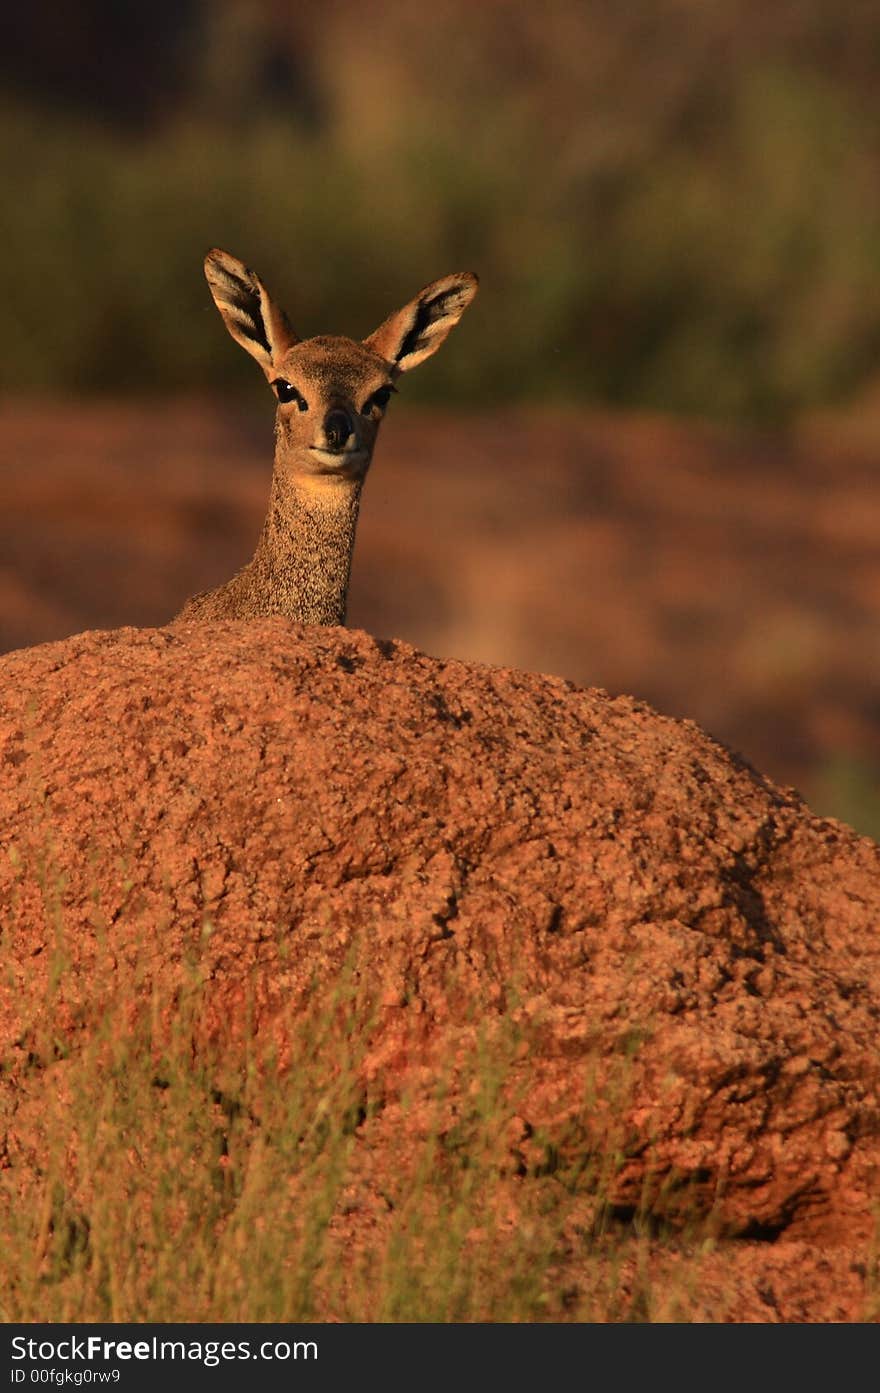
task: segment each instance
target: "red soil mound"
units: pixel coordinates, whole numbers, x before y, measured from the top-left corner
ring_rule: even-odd
[[[581,684],[635,693],[666,714],[690,716],[780,782],[797,786],[812,806],[844,818],[880,839],[880,663],[869,661],[880,625],[878,426],[866,417],[803,424],[794,430],[761,433],[653,418],[551,410],[502,410],[456,414],[408,410],[401,399],[386,422],[365,490],[354,557],[348,623],[375,633],[393,633],[429,653],[564,675]],[[256,382],[253,408],[217,399],[134,402],[0,399],[0,652],[62,638],[85,629],[165,625],[189,595],[224,582],[251,557],[266,513],[273,449],[271,412]]]
[[[877,1023],[880,1006],[880,849],[842,825],[814,818],[796,795],[779,789],[691,724],[660,717],[642,704],[539,675],[436,660],[356,631],[304,629],[273,619],[259,624],[89,633],[3,658],[0,706],[0,901],[6,912],[0,1027],[7,1091],[34,1052],[50,990],[55,1034],[74,1050],[120,993],[172,1002],[195,961],[206,997],[198,1050],[210,1040],[236,1050],[247,1035],[284,1060],[292,1012],[330,988],[350,961],[376,1013],[363,1072],[376,1112],[362,1127],[377,1156],[403,1148],[420,1112],[397,1104],[403,1090],[427,1097],[439,1069],[464,1059],[477,1031],[512,1017],[531,1040],[509,1073],[511,1165],[527,1171],[551,1151],[565,1163],[596,1152],[618,1128],[621,1160],[609,1182],[619,1211],[645,1204],[659,1215],[711,1215],[719,1233],[833,1245],[861,1241],[872,1233],[879,1147]],[[60,982],[50,982],[59,935],[68,961]]]

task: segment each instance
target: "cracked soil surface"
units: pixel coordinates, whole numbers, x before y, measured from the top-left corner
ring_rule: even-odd
[[[718,1239],[698,1301],[705,1318],[796,1320],[861,1318],[880,1160],[878,1017],[880,1010],[880,849],[842,824],[816,819],[794,792],[782,790],[690,723],[662,717],[643,704],[534,674],[437,659],[359,631],[304,629],[282,621],[89,633],[6,656],[0,665],[0,901],[6,912],[0,1005],[7,1168],[30,1165],[41,1089],[53,1087],[53,1061],[32,1067],[47,992],[54,991],[54,1029],[68,1051],[82,1047],[111,1001],[174,1003],[195,963],[205,1000],[193,1049],[253,1047],[285,1064],[293,1018],[351,967],[374,1014],[361,1070],[373,1107],[360,1126],[364,1184],[380,1192],[382,1168],[415,1144],[435,1079],[444,1071],[450,1117],[467,1093],[475,1033],[513,1021],[524,1039],[505,1080],[511,1120],[500,1165],[507,1188],[554,1163],[571,1166],[615,1140],[620,1160],[608,1181],[611,1210],[622,1219],[640,1207],[671,1223],[704,1220]],[[736,1286],[721,1318],[711,1300],[713,1272]],[[68,966],[50,983],[60,940]]]

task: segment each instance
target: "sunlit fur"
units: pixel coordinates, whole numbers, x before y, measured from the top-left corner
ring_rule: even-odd
[[[430,284],[361,343],[338,335],[298,340],[284,312],[274,303],[257,275],[228,253],[215,249],[206,256],[205,271],[213,297],[232,337],[258,361],[270,384],[280,382],[296,390],[297,399],[277,402],[275,460],[267,516],[252,560],[225,584],[190,598],[176,618],[183,622],[282,614],[304,623],[343,624],[361,490],[370,464],[384,408],[373,400],[376,392],[393,386],[399,376],[434,353],[477,293],[477,277],[459,272]]]

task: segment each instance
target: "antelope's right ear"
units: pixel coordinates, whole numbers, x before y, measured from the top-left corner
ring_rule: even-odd
[[[270,379],[286,351],[298,341],[283,310],[273,302],[258,276],[232,255],[216,248],[207,253],[204,264],[205,273],[213,298],[231,336],[255,358]]]
[[[425,286],[412,301],[390,316],[364,341],[366,346],[394,365],[399,372],[406,372],[436,352],[476,295],[478,288],[478,276],[469,272],[460,272],[444,277]]]

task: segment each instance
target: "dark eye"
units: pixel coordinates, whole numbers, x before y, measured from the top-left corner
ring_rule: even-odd
[[[308,408],[308,404],[296,388],[289,382],[283,379],[275,379],[272,384],[279,401],[283,403],[296,402],[299,410],[305,412]]]
[[[387,407],[392,392],[394,388],[390,386],[384,386],[375,391],[365,404],[362,414],[367,414],[373,407],[383,410]]]

